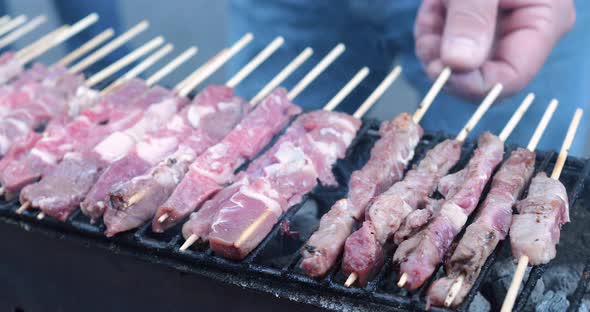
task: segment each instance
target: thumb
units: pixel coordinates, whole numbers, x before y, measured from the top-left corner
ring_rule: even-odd
[[[479,68],[487,58],[490,52],[495,33],[496,21],[498,10],[499,0],[448,0],[448,4],[442,41],[441,54],[441,58],[444,64],[456,70],[473,70]]]

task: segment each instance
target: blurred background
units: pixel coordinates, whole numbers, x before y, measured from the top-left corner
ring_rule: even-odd
[[[160,66],[190,46],[195,44],[199,49],[198,54],[162,81],[163,85],[172,86],[188,75],[194,69],[228,45],[228,19],[225,0],[168,1],[136,0],[114,1],[110,0],[92,1],[25,0],[9,0],[4,2],[7,14],[13,15],[26,14],[29,18],[42,14],[47,15],[48,21],[15,44],[15,49],[24,46],[67,21],[68,16],[64,17],[60,10],[70,11],[70,16],[75,13],[71,11],[91,13],[94,8],[101,16],[98,25],[93,26],[91,31],[84,32],[89,38],[108,27],[115,26],[117,35],[144,19],[150,22],[150,28],[133,39],[126,49],[128,51],[158,35],[163,35],[166,41],[174,44],[175,50],[157,64]],[[416,93],[400,78],[393,85],[371,111],[368,116],[377,116],[382,119],[394,117],[400,111],[413,111],[418,101]],[[85,41],[79,36],[41,56],[40,61],[46,63],[54,62],[71,50]],[[224,83],[231,74],[231,69],[225,66],[207,81],[213,83]],[[94,72],[124,54],[126,50],[121,49],[89,70]],[[111,7],[116,9],[118,16],[100,14],[100,10],[106,10]],[[314,89],[319,89],[323,86],[318,83],[312,85],[304,92],[308,95],[314,93]],[[154,66],[142,76],[147,77],[160,67]],[[304,69],[294,75],[294,80],[306,73]],[[280,49],[274,57],[281,58]],[[345,73],[350,77],[355,73]],[[118,20],[119,26],[113,25]],[[324,56],[317,53],[316,57]],[[79,18],[74,18],[71,23]],[[313,62],[308,61],[310,66]]]

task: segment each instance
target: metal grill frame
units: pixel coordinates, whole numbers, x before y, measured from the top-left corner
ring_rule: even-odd
[[[323,212],[327,212],[333,202],[346,194],[348,179],[352,171],[360,168],[368,158],[372,144],[378,139],[378,120],[364,119],[363,125],[348,151],[345,159],[338,162],[334,170],[340,185],[334,189],[326,189],[320,186],[303,198],[302,202],[284,214],[268,236],[243,261],[233,261],[214,255],[210,248],[199,248],[180,253],[179,248],[183,240],[178,226],[162,234],[153,234],[150,222],[136,230],[107,238],[103,234],[104,224],[92,225],[79,209],[63,223],[48,217],[42,220],[36,220],[37,211],[27,211],[20,216],[15,213],[19,203],[15,201],[0,201],[0,220],[6,223],[17,224],[24,228],[59,238],[89,243],[116,253],[131,255],[149,262],[165,265],[184,272],[197,274],[237,286],[268,293],[295,301],[334,310],[345,308],[372,310],[410,311],[426,309],[424,294],[434,279],[432,276],[418,291],[410,293],[404,290],[392,289],[394,273],[391,265],[392,249],[388,254],[384,266],[364,288],[348,288],[343,285],[344,278],[338,265],[323,278],[318,280],[307,277],[297,268],[301,258],[298,250],[292,253],[286,265],[279,267],[261,264],[265,250],[273,240],[281,239],[280,224],[284,221],[290,221],[299,210],[309,201],[315,201]],[[569,157],[565,165],[561,179],[574,183],[566,184],[572,208],[583,190],[590,171],[590,161]],[[506,240],[501,242],[483,266],[481,273],[464,302],[458,309],[466,312],[499,256],[499,251],[510,243]],[[522,311],[538,281],[545,271],[545,266],[537,266],[532,268],[524,286],[520,292],[513,311]],[[590,257],[575,292],[570,298],[570,311],[577,311],[590,283]],[[424,157],[426,151],[450,136],[439,132],[425,134],[409,167]],[[537,152],[536,171],[549,172],[556,159],[556,152]],[[468,162],[476,143],[468,140],[463,147],[461,161],[452,171],[460,169]],[[431,311],[452,311],[444,308],[431,307]],[[506,155],[517,146],[506,147]]]

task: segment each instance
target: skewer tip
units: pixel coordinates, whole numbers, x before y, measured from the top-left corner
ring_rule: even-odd
[[[37,220],[41,220],[44,219],[45,215],[43,212],[41,212],[36,216]]]
[[[445,299],[444,304],[445,307],[450,307],[455,300],[463,284],[465,276],[462,273],[455,281],[452,285]]]
[[[403,288],[407,282],[408,276],[408,274],[407,273],[403,273],[398,282],[397,285],[399,288]]]
[[[354,273],[351,273],[344,284],[347,287],[349,287],[354,284],[358,277],[357,273],[353,272]]]
[[[30,207],[31,203],[30,201],[26,201],[15,211],[17,214],[21,214],[25,211]]]
[[[167,220],[169,216],[168,213],[165,213],[159,217],[158,220],[159,223],[162,223]]]
[[[184,252],[197,241],[198,237],[197,235],[193,234],[191,234],[181,247],[179,249],[180,252]]]

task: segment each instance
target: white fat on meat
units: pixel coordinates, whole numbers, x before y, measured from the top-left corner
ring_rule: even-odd
[[[57,163],[57,161],[56,157],[52,154],[42,150],[35,148],[34,148],[29,152],[33,155],[41,159],[44,163],[53,165]]]
[[[445,202],[442,207],[440,211],[440,215],[446,217],[449,221],[454,229],[460,229],[466,224],[468,216],[467,216],[462,208],[454,203],[450,202]]]
[[[219,109],[223,111],[228,110],[233,110],[239,108],[240,105],[239,104],[235,102],[230,101],[228,102],[220,102],[218,105]]]
[[[136,149],[138,156],[147,162],[151,164],[155,164],[163,158],[166,155],[170,153],[179,143],[177,138],[173,136],[167,136],[169,137],[157,138],[150,138],[150,140],[146,140],[138,143]]]
[[[340,151],[340,150],[339,146],[337,142],[332,142],[328,143],[314,140],[308,133],[308,135],[309,139],[312,143],[322,154],[327,156],[331,159],[337,159],[339,155]]]
[[[81,86],[76,89],[75,96],[71,98],[68,102],[68,114],[72,117],[77,116],[84,110],[88,108],[93,106],[100,98],[100,93],[97,91],[92,89],[85,86]]]
[[[350,120],[333,115],[329,115],[329,123],[331,124],[333,123],[338,124],[346,128],[351,132],[349,133],[356,133],[357,129],[357,128]]]
[[[189,122],[193,128],[197,128],[200,124],[201,118],[205,117],[204,116],[215,112],[215,108],[208,106],[204,106],[192,105],[189,109],[187,115]]]
[[[182,131],[185,126],[185,124],[184,120],[181,116],[177,115],[176,115],[172,117],[167,124],[167,129],[177,132],[178,132]]]
[[[130,136],[122,132],[115,132],[105,139],[94,148],[94,151],[98,153],[102,159],[110,163],[111,163],[118,159],[127,154],[128,151],[132,149],[135,144],[135,140]]]
[[[24,122],[18,119],[12,118],[8,118],[4,120],[11,124],[16,128],[17,128],[20,133],[27,133],[29,130],[29,126]]]
[[[133,137],[136,141],[140,141],[142,139],[146,132],[158,129],[176,113],[178,108],[178,101],[174,98],[168,98],[158,103],[151,105],[145,113],[142,119],[131,128],[125,131],[127,134]]]
[[[314,175],[317,175],[312,162],[303,151],[301,148],[297,147],[290,142],[284,142],[275,153],[274,156],[277,160],[279,162],[265,167],[264,170],[267,176],[276,175],[287,175],[295,172],[308,171],[312,171]]]
[[[0,154],[5,154],[8,150],[11,144],[7,137],[4,135],[0,135]]]

